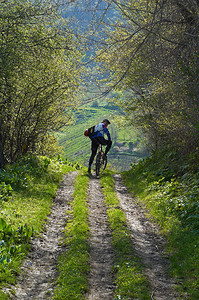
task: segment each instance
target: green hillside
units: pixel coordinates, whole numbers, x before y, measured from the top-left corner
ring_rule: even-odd
[[[74,124],[65,127],[62,131],[57,134],[59,144],[62,148],[64,153],[64,157],[68,157],[70,161],[77,162],[87,166],[91,151],[91,144],[90,139],[84,136],[84,131],[89,127],[101,121],[105,118],[107,118],[111,121],[111,125],[109,125],[109,130],[113,141],[113,145],[109,153],[108,158],[110,165],[118,170],[128,170],[131,163],[140,159],[146,156],[146,152],[143,147],[141,143],[141,138],[137,136],[137,133],[131,127],[119,128],[115,119],[122,113],[119,108],[113,105],[104,104],[100,106],[96,103],[91,104],[82,106],[75,114],[73,119],[75,119]]]

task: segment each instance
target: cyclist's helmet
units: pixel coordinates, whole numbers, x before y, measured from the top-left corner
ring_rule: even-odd
[[[108,119],[104,119],[103,122],[103,123],[106,122],[109,124],[111,124],[109,120]]]

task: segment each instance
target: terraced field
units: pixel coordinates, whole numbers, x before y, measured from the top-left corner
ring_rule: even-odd
[[[109,153],[109,164],[114,168],[121,171],[123,170],[127,170],[130,168],[130,164],[147,155],[145,151],[144,151],[139,139],[136,135],[136,133],[131,127],[125,128],[119,128],[115,119],[120,113],[120,110],[113,106],[112,108],[106,105],[107,106],[99,106],[95,107],[89,106],[83,106],[75,115],[75,121],[73,125],[68,126],[63,129],[63,131],[58,133],[58,137],[59,145],[63,148],[64,156],[69,158],[70,161],[74,162],[78,162],[87,166],[91,150],[90,139],[84,136],[84,131],[89,127],[101,121],[105,118],[108,118],[111,122],[109,128],[113,144],[112,148]]]

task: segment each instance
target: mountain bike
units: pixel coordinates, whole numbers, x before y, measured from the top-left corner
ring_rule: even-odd
[[[104,156],[104,153],[102,145],[99,145],[99,150],[96,157],[96,164],[95,162],[96,168],[96,176],[98,176],[105,170],[107,163],[107,156]]]

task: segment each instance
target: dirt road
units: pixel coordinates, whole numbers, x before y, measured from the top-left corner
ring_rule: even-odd
[[[65,176],[62,185],[58,191],[52,207],[52,211],[48,218],[43,234],[32,242],[32,250],[22,266],[20,275],[18,279],[18,284],[13,288],[15,295],[11,297],[16,300],[45,299],[52,299],[55,285],[57,258],[60,253],[64,251],[59,244],[60,239],[63,235],[64,226],[67,221],[67,217],[65,213],[69,206],[74,189],[74,183],[77,173],[73,172]],[[164,254],[164,248],[165,242],[159,233],[157,228],[148,220],[139,204],[129,195],[128,191],[122,182],[120,175],[115,175],[115,189],[120,202],[120,206],[126,215],[128,226],[131,232],[132,240],[136,254],[140,256],[145,266],[145,272],[151,287],[151,299],[164,300],[170,300],[179,298],[173,293],[174,282],[168,277],[167,272],[169,265],[168,261]],[[90,240],[90,264],[89,287],[89,292],[86,296],[86,300],[110,300],[114,298],[114,292],[115,288],[114,279],[112,272],[112,267],[114,263],[114,256],[111,244],[111,234],[107,220],[106,208],[104,202],[99,180],[93,177],[90,181],[88,191],[89,222],[91,235]]]

